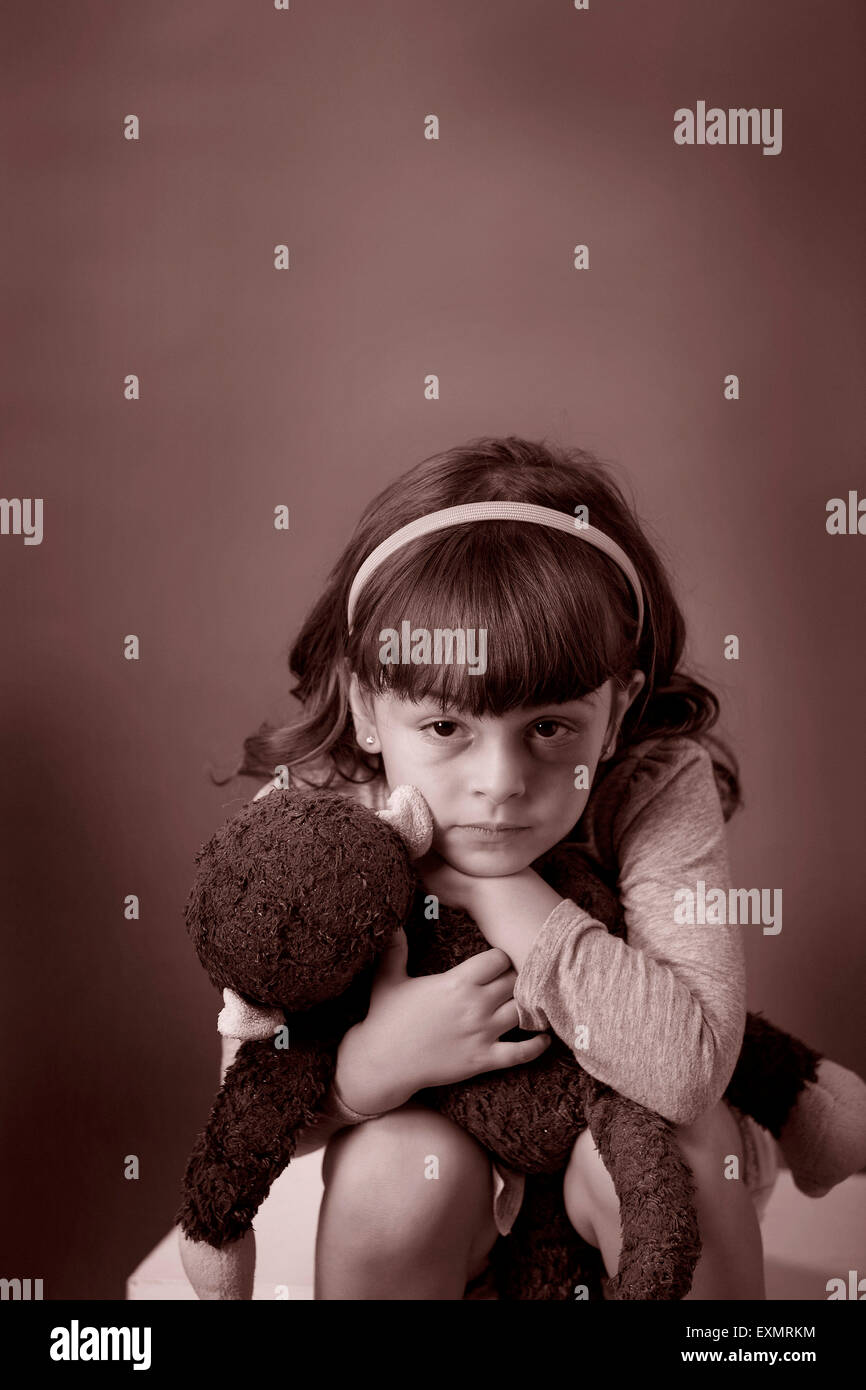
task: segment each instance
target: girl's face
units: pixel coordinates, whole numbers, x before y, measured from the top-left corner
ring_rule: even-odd
[[[619,691],[611,679],[583,699],[517,710],[503,716],[473,719],[457,712],[443,712],[435,699],[414,703],[389,694],[363,699],[353,676],[350,697],[358,743],[368,752],[380,751],[389,790],[404,783],[418,787],[429,805],[434,823],[433,849],[453,868],[476,877],[503,876],[519,872],[569,833],[582,815],[603,749],[613,743],[620,721],[644,682],[643,672],[635,672],[626,691]],[[494,833],[477,827],[487,825],[503,827]],[[374,735],[375,744],[365,744],[367,734]]]

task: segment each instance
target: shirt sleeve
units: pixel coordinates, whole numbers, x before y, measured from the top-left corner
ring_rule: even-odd
[[[729,874],[724,819],[708,750],[692,740],[676,739],[650,753],[632,774],[614,821],[613,840],[619,866],[619,895],[627,923],[628,943],[614,936],[570,899],[562,900],[546,919],[518,976],[514,992],[521,1028],[532,1030],[554,1029],[590,1075],[676,1124],[688,1124],[721,1099],[736,1065],[745,1028],[745,965],[740,926],[677,924],[674,919],[677,889],[696,889],[699,880],[728,894]]]

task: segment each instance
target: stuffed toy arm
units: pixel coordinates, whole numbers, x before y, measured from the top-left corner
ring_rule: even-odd
[[[273,1038],[244,1043],[228,1071],[204,1131],[199,1135],[188,1163],[183,1186],[183,1203],[175,1219],[181,1228],[180,1249],[185,1270],[200,1299],[251,1298],[255,1262],[255,1246],[251,1220],[271,1186],[294,1154],[297,1134],[312,1121],[330,1087],[334,1070],[334,1049],[293,1039],[291,1050],[277,1051]]]

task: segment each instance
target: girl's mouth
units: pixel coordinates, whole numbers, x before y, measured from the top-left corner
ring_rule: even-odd
[[[528,827],[518,826],[493,826],[475,824],[454,827],[472,837],[477,837],[487,840],[502,840],[509,839],[520,833],[524,832]]]

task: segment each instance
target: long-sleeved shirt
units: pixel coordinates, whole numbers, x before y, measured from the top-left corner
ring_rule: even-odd
[[[674,921],[677,889],[695,890],[698,881],[727,892],[729,879],[724,820],[709,753],[704,746],[686,736],[668,736],[639,742],[608,764],[594,784],[583,815],[568,840],[601,865],[600,830],[603,821],[618,867],[618,891],[629,933],[626,944],[569,899],[561,900],[542,925],[513,989],[521,1027],[531,1030],[551,1028],[571,1048],[581,1031],[575,1055],[589,1074],[676,1124],[688,1124],[721,1098],[734,1071],[745,1028],[745,968],[740,926],[679,925]],[[320,1120],[302,1132],[297,1155],[319,1148],[339,1128],[366,1118],[349,1109],[332,1087]],[[334,782],[334,790],[355,797],[376,811],[384,806],[389,790],[383,776],[365,784]],[[265,795],[275,783],[269,783],[256,796]]]
[[[627,924],[627,944],[566,898],[548,916],[525,961],[514,988],[521,1028],[550,1029],[571,1046],[581,1024],[588,1034],[575,1054],[586,1072],[677,1125],[691,1122],[721,1098],[735,1068],[747,1019],[745,966],[741,927],[676,923],[677,890],[696,892],[698,881],[727,894],[730,876],[724,819],[708,750],[684,736],[641,743],[604,778],[569,841],[600,863],[597,832],[602,815],[612,814],[611,843],[618,867],[618,893]]]

